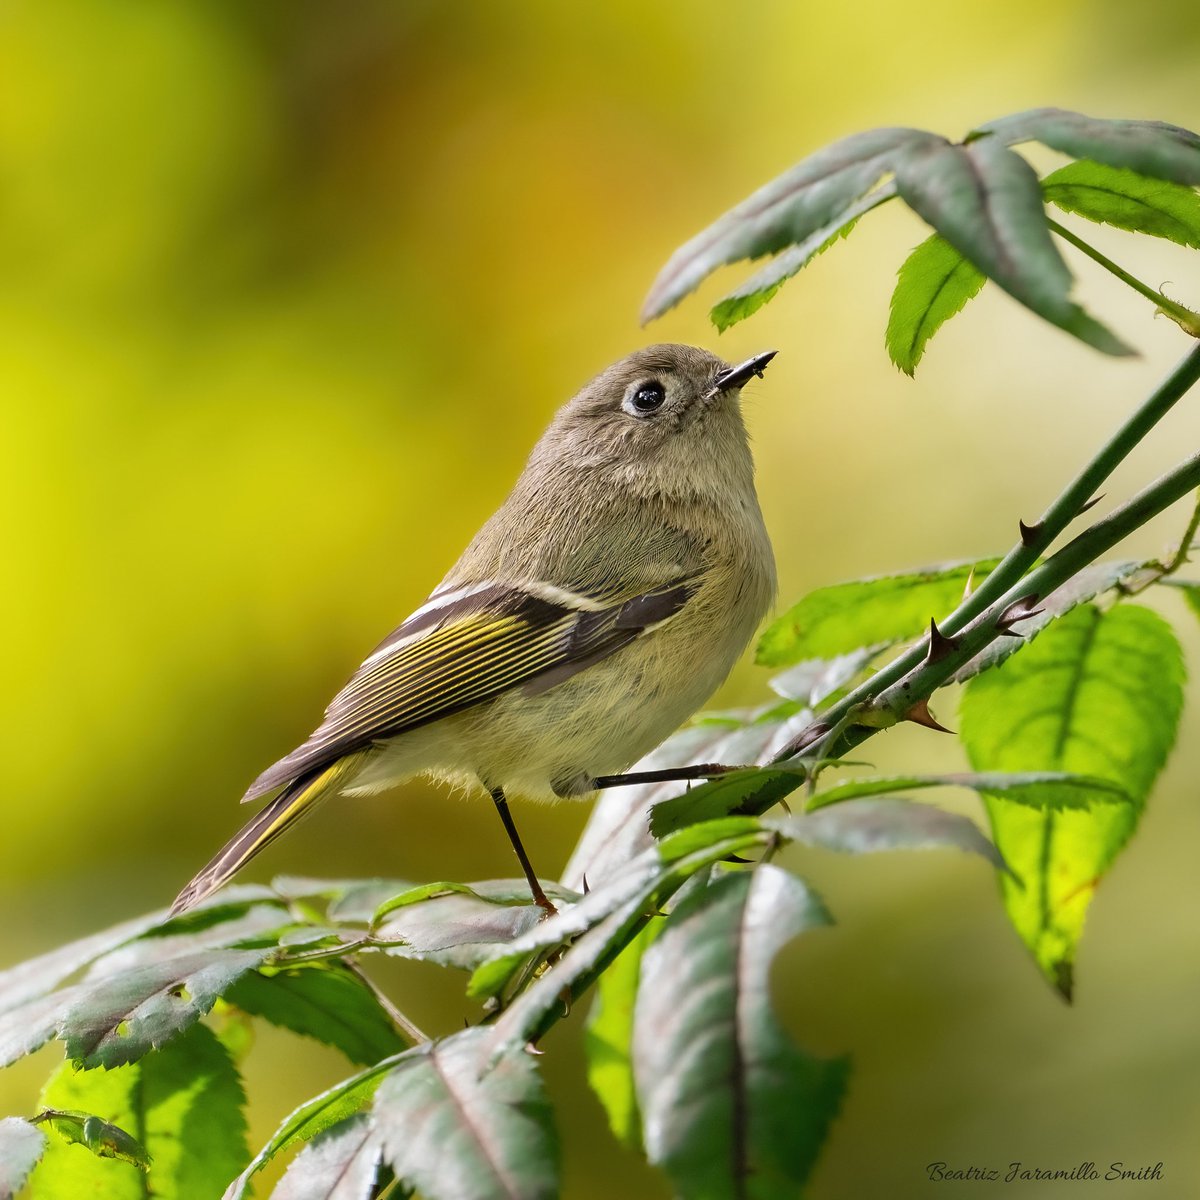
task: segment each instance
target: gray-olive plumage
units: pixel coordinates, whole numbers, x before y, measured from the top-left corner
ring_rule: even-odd
[[[544,799],[592,794],[597,779],[621,773],[664,739],[714,692],[743,650],[773,599],[774,560],[755,494],[752,461],[739,404],[741,384],[762,371],[771,353],[732,368],[706,350],[680,345],[655,345],[636,352],[602,372],[561,408],[536,446],[512,491],[424,604],[380,644],[332,701],[320,726],[305,743],[261,774],[243,799],[278,794],[178,896],[175,912],[201,900],[325,795],[375,792],[420,773],[488,789],[497,801],[536,895],[540,897],[504,803],[505,793]]]

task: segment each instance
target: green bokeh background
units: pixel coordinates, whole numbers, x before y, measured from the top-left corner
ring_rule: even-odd
[[[783,3],[486,4],[11,0],[0,9],[0,394],[3,405],[4,820],[0,840],[0,964],[165,902],[241,820],[235,801],[255,773],[302,738],[359,658],[423,597],[503,495],[553,408],[595,371],[647,339],[699,341],[734,359],[769,346],[782,350],[764,382],[747,391],[763,504],[780,560],[781,602],[840,578],[1003,550],[1072,469],[1185,349],[1180,332],[1086,263],[1077,263],[1083,298],[1144,352],[1138,361],[1104,361],[990,289],[934,343],[914,385],[887,365],[882,346],[890,281],[923,227],[902,210],[877,213],[749,323],[717,339],[696,299],[643,332],[635,316],[651,277],[677,244],[753,188],[827,140],[878,124],[913,124],[956,134],[987,118],[1041,103],[1200,127],[1200,8],[1191,2],[1095,2],[823,6]],[[926,1180],[925,1165],[1165,1164],[1162,1185],[1078,1184],[1070,1194],[1192,1196],[1200,1185],[1195,997],[1200,986],[1196,689],[1178,747],[1135,840],[1095,899],[1069,1010],[1046,987],[1005,923],[992,878],[980,863],[944,853],[851,860],[796,855],[840,921],[784,955],[777,976],[779,1005],[794,1033],[814,1049],[855,1055],[854,1085],[813,1184],[818,1198],[975,1194]],[[511,872],[504,834],[485,805],[414,785],[388,796],[323,810],[247,871],[477,879]],[[567,1197],[665,1196],[663,1184],[613,1144],[582,1081],[578,1017],[555,1032],[543,1061],[561,1112]],[[298,1099],[347,1072],[335,1057],[264,1032],[249,1066],[255,1144]],[[1100,230],[1094,241],[1148,281],[1200,306],[1195,254]],[[468,1013],[458,978],[415,966],[390,970],[400,1003],[421,1023],[448,1031]],[[1125,495],[1200,438],[1200,398],[1183,406],[1116,477],[1109,495]],[[582,805],[519,810],[527,845],[544,874],[559,870],[587,815]],[[958,752],[925,731],[904,728],[870,744],[878,766],[955,766]],[[0,1075],[0,1113],[29,1112],[57,1048]],[[743,665],[719,702],[753,702],[765,694],[765,672]],[[1183,523],[1176,513],[1143,534],[1137,548],[1154,554]],[[1023,1198],[1064,1195],[1062,1184],[1004,1187]],[[1200,636],[1180,620],[1194,672]]]

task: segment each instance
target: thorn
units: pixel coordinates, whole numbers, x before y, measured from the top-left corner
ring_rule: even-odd
[[[561,990],[558,997],[563,1006],[563,1018],[569,1017],[571,1012],[572,998],[570,987],[568,986]]]
[[[975,566],[973,564],[970,569],[964,588],[962,600],[965,601],[970,597],[974,589]]]
[[[1008,632],[1014,624],[1040,614],[1045,610],[1036,607],[1040,597],[1036,592],[1019,598],[1004,609],[996,621],[996,628],[1003,633]]]
[[[948,733],[954,733],[940,724],[930,712],[927,699],[921,699],[914,703],[903,715],[903,719],[933,730]]]
[[[1027,526],[1022,519],[1018,521],[1019,526],[1021,541],[1026,548],[1032,547],[1035,543],[1043,528],[1043,524],[1039,522]]]
[[[817,722],[810,725],[799,734],[793,743],[788,749],[790,757],[800,754],[803,750],[819,741],[832,730],[832,726],[826,722]]]
[[[539,1056],[544,1056],[545,1052],[538,1047],[534,1042],[528,1042],[525,1047],[526,1052],[532,1055]]]
[[[1098,494],[1082,506],[1079,510],[1078,515],[1081,515],[1099,503],[1104,498],[1105,493]]]
[[[582,876],[582,889],[585,896],[589,893],[590,889],[586,873],[585,871]]]
[[[930,618],[929,643],[924,663],[928,665],[937,662],[952,654],[958,649],[960,644],[958,638],[945,636],[938,628],[935,620]]]
[[[722,861],[729,863],[743,865],[750,864],[753,860],[741,856],[736,854],[729,854]]]

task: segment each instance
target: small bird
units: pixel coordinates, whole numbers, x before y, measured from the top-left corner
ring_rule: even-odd
[[[553,912],[519,839],[506,799],[511,793],[533,799],[588,798],[599,788],[637,780],[621,773],[660,743],[707,700],[729,673],[774,599],[775,563],[755,492],[752,458],[740,408],[740,388],[775,356],[772,350],[732,367],[705,349],[662,343],[638,350],[600,373],[557,412],[507,499],[482,528],[430,597],[371,653],[332,701],[314,734],[254,780],[242,802],[273,798],[180,893],[171,910],[176,915],[205,898],[326,796],[374,794],[421,772],[455,784],[482,785],[495,802],[537,904]],[[694,779],[698,767],[656,775]]]

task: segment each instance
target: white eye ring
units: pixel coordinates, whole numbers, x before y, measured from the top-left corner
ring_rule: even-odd
[[[627,392],[622,404],[623,410],[633,416],[643,418],[651,416],[661,408],[666,399],[666,389],[660,381],[651,379],[634,384]]]

